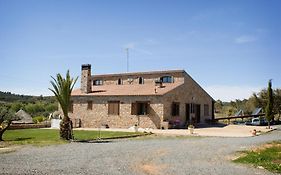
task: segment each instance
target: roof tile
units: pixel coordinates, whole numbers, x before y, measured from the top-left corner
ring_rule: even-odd
[[[163,87],[156,86],[153,84],[142,84],[122,85],[108,85],[92,86],[92,92],[90,93],[82,93],[80,89],[76,89],[72,91],[72,96],[133,96],[152,95],[163,95],[168,92],[183,84],[184,83],[165,83],[164,82]],[[156,94],[155,91],[155,87],[156,89]]]

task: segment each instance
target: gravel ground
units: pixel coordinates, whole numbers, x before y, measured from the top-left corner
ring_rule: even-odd
[[[243,150],[270,141],[281,139],[281,130],[279,129],[270,133],[256,137],[240,138],[204,137],[176,138],[139,139],[120,140],[116,140],[106,143],[73,143],[62,145],[56,145],[45,147],[25,147],[15,152],[3,154],[0,154],[0,174],[118,174],[116,175],[133,174],[139,175],[146,174],[181,174],[186,175],[190,174],[194,175],[224,175],[228,174],[235,175],[251,175],[258,174],[262,175],[273,174],[265,170],[254,168],[250,166],[232,163],[231,160],[234,156],[236,151]]]

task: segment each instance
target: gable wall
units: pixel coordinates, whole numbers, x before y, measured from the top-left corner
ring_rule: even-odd
[[[200,113],[201,123],[204,123],[206,119],[211,119],[212,113],[212,98],[194,81],[190,76],[186,74],[184,79],[185,83],[177,88],[166,94],[164,98],[164,120],[168,120],[178,118],[183,122],[187,121],[186,120],[186,109],[185,104],[189,103],[200,104]],[[173,116],[171,115],[172,111],[172,102],[179,102],[180,104],[180,112],[179,116]],[[208,104],[209,106],[209,116],[204,116],[204,104]]]

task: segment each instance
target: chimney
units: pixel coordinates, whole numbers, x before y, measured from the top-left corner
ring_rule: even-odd
[[[92,90],[91,74],[91,65],[89,64],[83,64],[81,68],[82,68],[81,73],[81,92],[84,93],[90,93]]]

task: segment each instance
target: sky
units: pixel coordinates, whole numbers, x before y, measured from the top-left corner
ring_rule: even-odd
[[[116,0],[28,0],[0,0],[0,91],[7,91],[18,94],[41,95],[52,95],[49,90],[51,77],[58,73],[65,74],[68,68],[72,76],[81,76],[81,64],[92,64],[92,74],[117,73],[126,72],[127,68],[126,53],[126,48],[129,48],[129,72],[145,71],[183,69],[195,79],[215,100],[227,101],[246,98],[266,87],[269,79],[273,79],[273,88],[281,88],[281,0],[234,0],[230,1],[216,0]],[[80,80],[75,87],[80,88]]]

